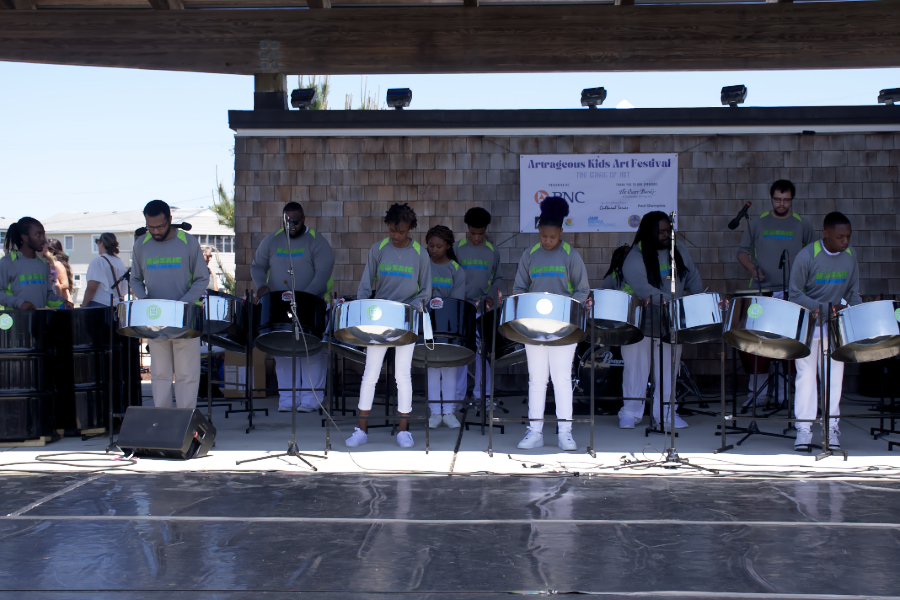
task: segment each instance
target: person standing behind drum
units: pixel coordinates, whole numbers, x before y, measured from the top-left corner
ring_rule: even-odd
[[[296,202],[288,202],[282,210],[287,220],[291,259],[288,258],[288,248],[283,227],[267,236],[258,247],[251,265],[251,276],[257,288],[257,298],[271,293],[291,290],[291,276],[289,271],[293,262],[294,280],[297,290],[323,298],[327,304],[330,300],[333,282],[334,255],[330,244],[321,234],[305,226],[305,215],[301,205]],[[296,360],[296,385],[298,389],[307,388],[299,393],[298,412],[311,412],[319,410],[321,394],[312,390],[324,390],[327,370],[327,353],[320,352],[312,356],[299,355]],[[275,368],[279,389],[279,412],[290,412],[292,404],[291,378],[293,371],[290,356],[275,356]]]
[[[544,292],[572,298],[581,304],[587,300],[590,290],[586,268],[580,254],[561,238],[563,221],[569,213],[569,206],[566,200],[556,195],[544,199],[540,205],[541,214],[538,226],[540,242],[524,252],[518,264],[513,293]],[[558,446],[564,450],[576,450],[577,446],[572,436],[572,417],[573,390],[571,374],[576,344],[549,346],[526,344],[525,348],[529,375],[528,416],[530,420],[525,436],[518,445],[521,450],[543,447],[543,422],[548,382],[552,377],[558,425]]]
[[[431,261],[418,242],[411,239],[410,233],[417,225],[416,213],[406,204],[394,203],[387,212],[383,221],[388,225],[389,236],[373,245],[369,251],[364,272],[357,291],[357,299],[372,299],[372,286],[376,286],[374,298],[408,304],[421,312],[432,293],[431,276]],[[388,346],[368,346],[366,350],[366,364],[360,388],[359,408],[360,420],[353,433],[346,441],[347,447],[356,447],[366,443],[368,417],[374,400],[375,388]],[[398,411],[401,417],[408,417],[412,409],[411,365],[415,343],[395,347],[395,380],[397,385]],[[398,425],[397,442],[404,449],[414,446],[407,419],[401,418]]]
[[[795,195],[795,186],[790,180],[777,180],[771,186],[769,191],[773,210],[764,212],[756,220],[751,220],[743,233],[737,253],[737,260],[749,273],[751,277],[749,288],[763,287],[772,291],[775,298],[784,299],[783,273],[789,266],[781,266],[782,255],[786,250],[788,260],[794,260],[802,248],[812,243],[815,236],[813,227],[807,219],[792,211],[792,202]],[[744,406],[749,405],[755,396],[757,405],[765,404],[767,389],[765,381],[757,393],[757,375],[751,375],[748,398]]]
[[[619,247],[615,250],[608,270],[601,284],[601,289],[621,290],[624,285],[624,281],[623,268],[625,260],[631,248],[627,243]]]
[[[828,335],[827,321],[830,316],[826,314],[829,302],[836,307],[845,304],[853,306],[863,303],[859,293],[859,270],[856,255],[849,245],[852,229],[849,219],[840,212],[832,212],[825,216],[822,233],[823,239],[805,247],[797,254],[792,267],[789,291],[789,300],[811,311],[818,317],[808,357],[796,360],[797,376],[796,380],[795,415],[797,419],[805,419],[810,421],[796,423],[797,431],[794,449],[800,451],[808,451],[812,440],[811,421],[817,417],[817,364],[821,369],[821,338],[818,322],[826,321],[825,335]],[[830,389],[830,416],[840,415],[844,363],[829,358],[831,362]],[[829,446],[836,449],[840,448],[838,418],[829,419]]]
[[[660,323],[662,302],[662,311],[668,310],[668,304],[672,301],[671,288],[672,265],[670,256],[672,227],[668,216],[660,211],[651,211],[642,217],[635,239],[635,244],[624,261],[623,272],[625,283],[623,290],[645,301],[644,318],[644,337],[640,342],[621,347],[624,364],[623,375],[623,393],[625,398],[645,398],[648,379],[652,374],[654,382],[653,418],[657,422],[662,421],[667,429],[670,425],[669,409],[661,416],[660,390],[668,402],[671,396],[672,364],[680,364],[681,345],[675,347],[674,358],[671,344],[663,343],[663,385],[659,385],[659,364],[655,364],[651,375],[651,338],[654,363],[658,361],[661,332]],[[674,258],[678,296],[702,293],[703,287],[699,272],[687,251],[676,244]],[[632,429],[643,418],[645,401],[626,399],[619,413],[620,429]],[[674,418],[676,428],[685,428],[689,425],[676,414]]]
[[[46,243],[44,227],[38,220],[30,217],[23,217],[8,228],[4,246],[5,254],[0,260],[0,310],[18,309],[23,310],[33,310],[47,307],[56,308],[62,305],[72,309],[72,303],[57,294],[50,276],[50,268],[46,260],[40,255]]]
[[[439,310],[442,306],[442,298],[450,298],[460,300],[466,300],[467,279],[465,270],[460,267],[453,249],[454,241],[453,232],[446,226],[439,225],[430,229],[426,235],[427,250],[431,260],[432,301],[431,306],[432,310]],[[429,426],[436,429],[442,422],[450,428],[460,428],[460,423],[454,413],[458,407],[457,383],[459,367],[427,368],[429,407],[431,411]],[[443,398],[443,404],[439,401]]]
[[[127,294],[127,285],[124,280],[120,281],[115,289],[111,286],[127,271],[119,256],[119,243],[113,233],[107,232],[102,234],[96,242],[99,256],[93,259],[89,265],[86,276],[87,286],[82,302],[82,308],[109,307],[111,302],[115,304]]]
[[[500,270],[501,259],[499,251],[486,238],[486,230],[491,222],[491,214],[483,208],[475,207],[466,212],[464,219],[468,229],[467,235],[456,244],[455,251],[459,264],[466,272],[466,299],[476,305],[478,316],[491,309],[496,300],[502,277]],[[468,382],[468,366],[458,367],[457,395],[459,399],[465,399]],[[481,367],[482,363],[480,354],[476,354],[473,395],[476,401],[481,401]],[[490,365],[486,364],[486,379],[490,379]]]
[[[147,233],[134,241],[132,264],[132,292],[137,299],[157,299],[178,301],[190,304],[198,301],[205,292],[209,277],[209,271],[202,256],[200,245],[195,237],[172,226],[170,207],[161,200],[152,200],[143,209]],[[171,408],[174,376],[174,392],[177,408],[195,408],[200,378],[200,337],[191,339],[168,339],[160,338],[147,340],[151,359],[151,388],[155,407]]]

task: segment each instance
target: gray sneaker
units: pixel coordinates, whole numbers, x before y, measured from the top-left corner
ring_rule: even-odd
[[[794,451],[802,451],[809,452],[811,449],[812,434],[810,429],[799,429],[798,428],[794,445]]]

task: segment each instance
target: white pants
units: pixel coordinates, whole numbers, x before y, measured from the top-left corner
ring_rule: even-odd
[[[544,419],[547,387],[550,378],[553,381],[557,419],[571,419],[573,412],[573,390],[571,374],[576,344],[561,346],[525,345],[529,378],[528,411],[528,419]],[[531,420],[528,427],[534,431],[542,432],[544,422]],[[571,432],[572,422],[558,422],[559,432]]]
[[[324,351],[309,357],[308,362],[305,355],[297,356],[296,374],[297,404],[299,408],[319,410],[319,402],[324,402],[324,389],[326,381],[327,361],[326,353]],[[292,401],[291,379],[293,370],[291,358],[278,356],[275,360],[275,368],[279,391],[279,409],[291,409]],[[300,391],[301,388],[313,388],[320,391]]]
[[[452,414],[459,406],[457,392],[457,386],[460,367],[448,367],[444,368],[427,368],[429,408],[432,414]],[[443,398],[444,403],[439,402]]]
[[[200,337],[192,339],[166,340],[148,340],[148,346],[151,358],[151,388],[155,407],[172,408],[173,386],[177,408],[196,408],[201,366]]]
[[[457,382],[457,399],[465,399],[468,384],[468,366],[463,366],[458,368],[459,370]],[[473,392],[473,397],[477,400],[481,400],[481,354],[476,352]],[[491,370],[490,363],[486,361],[485,390],[486,395],[490,396],[490,384]]]
[[[398,407],[398,412],[402,414],[409,414],[412,409],[411,363],[413,358],[414,344],[395,347],[395,380],[397,385]],[[374,398],[376,384],[380,374],[383,361],[388,348],[387,346],[368,346],[366,353],[366,364],[360,387],[359,410],[366,411],[371,410]]]
[[[821,378],[826,376],[820,370],[821,339],[814,338],[810,346],[811,352],[808,357],[796,360],[797,375],[796,380],[795,406],[794,411],[797,419],[816,419],[818,406],[817,381],[817,370]],[[830,416],[840,416],[840,400],[842,393],[842,385],[844,366],[842,362],[829,359],[831,363]],[[811,422],[799,422],[795,424],[798,429],[811,429]],[[840,419],[831,419],[829,426],[836,427]],[[824,411],[824,398],[821,405]],[[815,334],[818,336],[818,326]],[[826,348],[828,343],[826,339]]]
[[[672,372],[672,353],[670,344],[663,343],[663,386],[656,384],[659,376],[659,355],[660,339],[646,337],[637,343],[621,347],[624,364],[623,375],[623,393],[625,397],[639,398],[645,396],[648,380],[651,376],[654,383],[653,414],[656,421],[660,421],[660,386],[667,403],[671,398]],[[622,408],[619,412],[619,418],[629,417],[638,422],[642,419],[644,412],[644,400],[625,400]],[[675,355],[676,364],[680,365],[681,345],[677,345]],[[652,374],[650,358],[651,339],[654,365]]]

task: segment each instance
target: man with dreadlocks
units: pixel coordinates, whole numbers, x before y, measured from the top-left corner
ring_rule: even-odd
[[[623,272],[625,283],[623,290],[636,296],[645,302],[644,321],[644,338],[641,342],[621,347],[624,363],[623,382],[624,398],[645,398],[648,378],[651,374],[651,352],[654,360],[658,360],[661,337],[667,334],[660,326],[660,318],[672,299],[671,290],[672,260],[670,256],[672,228],[668,215],[660,211],[651,211],[642,218],[635,239],[635,244],[624,261]],[[675,347],[674,358],[670,344],[662,343],[663,384],[658,383],[659,363],[652,370],[654,381],[653,419],[657,422],[663,422],[667,428],[670,423],[668,409],[661,414],[660,387],[667,402],[671,394],[673,360],[680,365],[680,346]],[[703,288],[699,272],[687,251],[675,244],[674,258],[678,296],[701,293]],[[644,415],[644,400],[625,400],[619,415],[621,429],[633,429]],[[685,428],[689,425],[675,414],[675,428]]]
[[[73,309],[72,303],[56,294],[50,275],[50,268],[45,258],[41,256],[46,240],[44,226],[37,220],[30,217],[24,217],[9,227],[5,242],[5,254],[0,260],[0,310],[20,309],[25,310],[34,310],[48,307],[56,308],[62,305]]]

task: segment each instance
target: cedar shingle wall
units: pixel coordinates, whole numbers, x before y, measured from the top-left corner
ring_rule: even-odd
[[[354,294],[371,244],[386,236],[382,218],[391,202],[409,202],[418,215],[418,241],[430,226],[448,224],[458,237],[464,232],[463,215],[471,207],[482,206],[494,215],[488,236],[500,247],[508,294],[521,251],[535,243],[534,234],[518,234],[518,154],[557,153],[679,153],[679,183],[680,241],[689,248],[710,291],[726,292],[745,285],[745,272],[734,258],[742,228],[732,233],[726,226],[744,200],[753,200],[752,217],[769,208],[768,189],[772,181],[787,177],[798,187],[794,207],[818,228],[825,214],[835,209],[846,213],[853,223],[852,245],[858,250],[862,278],[861,293],[900,292],[900,134],[881,134],[701,136],[606,136],[373,138],[237,138],[235,150],[236,260],[239,291],[250,283],[249,266],[255,249],[266,234],[279,228],[282,204],[292,200],[303,204],[309,225],[329,238],[336,254],[335,291],[342,295]],[[616,247],[633,239],[633,233],[570,234],[569,239],[585,259],[592,285],[598,284]],[[686,348],[696,374],[718,373],[717,345]]]

